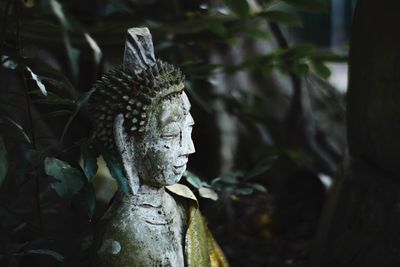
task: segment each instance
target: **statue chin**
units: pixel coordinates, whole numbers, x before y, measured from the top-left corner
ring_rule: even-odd
[[[171,176],[165,180],[165,185],[172,185],[178,183],[181,179],[183,175],[183,173],[186,168],[181,172],[179,173],[172,176]]]
[[[151,185],[159,187],[172,185],[178,183],[181,179],[186,169],[186,163],[185,165],[176,167],[174,166],[172,170],[167,172],[167,173],[160,174],[160,175],[151,179],[144,179],[144,181]]]

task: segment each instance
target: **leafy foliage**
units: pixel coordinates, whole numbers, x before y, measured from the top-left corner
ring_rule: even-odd
[[[227,6],[240,17],[244,19],[245,18],[249,15],[249,5],[247,1],[245,0],[226,0],[224,1]]]
[[[105,151],[103,148],[102,153],[102,154],[109,170],[112,176],[117,182],[121,191],[126,194],[130,193],[129,192],[129,186],[127,181],[128,181],[125,176],[120,162],[116,157],[116,156],[108,151]]]
[[[229,194],[232,198],[236,198],[241,195],[250,195],[256,192],[267,193],[266,189],[262,184],[248,182],[248,180],[258,175],[263,173],[269,169],[267,168],[261,168],[252,171],[245,175],[243,172],[239,171],[234,172],[229,174],[214,178],[210,184],[204,181],[190,171],[186,171],[185,176],[187,182],[197,189],[200,196],[204,198],[208,198],[214,200],[218,200],[218,193],[225,193]]]
[[[92,146],[88,143],[84,143],[81,147],[81,152],[83,160],[83,169],[86,176],[88,180],[88,182],[91,182],[95,176],[97,172],[98,168],[96,156],[96,154]]]
[[[51,184],[51,185],[60,196],[65,199],[70,201],[73,198],[71,197],[83,188],[84,182],[84,177],[80,171],[72,167],[67,163],[62,161],[55,158],[46,158],[44,163],[45,165],[45,172],[46,174],[55,178],[59,181]]]
[[[317,0],[284,0],[284,2],[285,2],[296,7],[303,9],[307,11],[321,12],[325,12],[328,10],[328,6],[326,2],[324,2]]]
[[[276,10],[278,11],[266,11],[261,13],[260,15],[268,20],[268,21],[273,22],[280,23],[289,26],[302,26],[302,24],[301,20],[296,14],[284,11],[280,11]]]
[[[26,67],[30,74],[32,78],[36,83],[41,92],[44,96],[47,96],[47,91],[45,85],[42,83],[41,78],[34,73],[33,72],[29,67]]]

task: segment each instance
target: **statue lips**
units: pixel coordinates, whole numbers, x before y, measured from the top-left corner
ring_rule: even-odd
[[[186,162],[181,165],[174,165],[174,170],[173,170],[175,175],[179,175],[183,174],[184,170],[185,172],[187,162]]]

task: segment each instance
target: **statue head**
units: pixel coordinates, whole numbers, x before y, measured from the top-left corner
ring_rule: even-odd
[[[150,33],[146,30],[143,37],[143,29],[129,29],[123,65],[115,68],[103,76],[94,86],[94,92],[91,98],[91,105],[95,119],[94,139],[105,147],[120,156],[132,193],[135,193],[140,183],[143,183],[159,187],[176,183],[180,180],[185,170],[189,154],[194,153],[194,147],[191,137],[191,132],[194,122],[190,112],[190,103],[184,91],[184,78],[180,70],[171,65],[158,60],[154,60],[154,55],[148,51],[153,49]]]

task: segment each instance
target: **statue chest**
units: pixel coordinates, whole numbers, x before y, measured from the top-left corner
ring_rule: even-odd
[[[186,220],[185,211],[182,207],[174,202],[168,202],[156,207],[148,205],[136,205],[132,203],[124,203],[117,209],[113,213],[111,220],[107,223],[106,230],[103,236],[102,243],[97,253],[103,260],[104,266],[129,266],[140,267],[163,266],[184,267],[184,248],[185,224]]]

